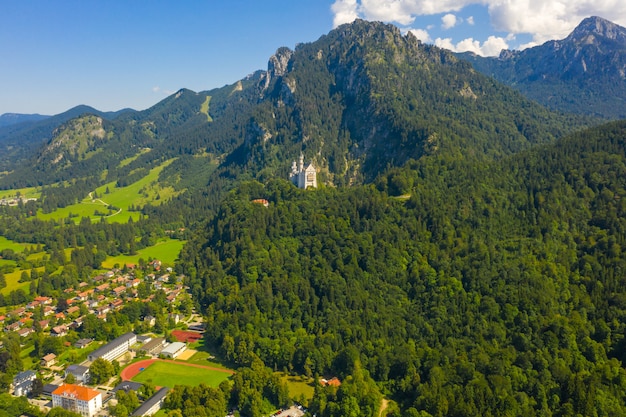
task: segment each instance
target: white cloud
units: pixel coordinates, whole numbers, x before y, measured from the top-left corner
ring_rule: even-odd
[[[397,23],[406,26],[412,24],[417,16],[425,16],[458,12],[468,5],[482,5],[487,7],[493,29],[498,31],[515,34],[528,34],[532,36],[533,42],[538,44],[550,39],[561,39],[568,35],[584,18],[591,16],[599,16],[626,27],[626,8],[623,4],[623,0],[455,0],[335,0],[332,6],[336,25],[350,21],[357,17],[369,20],[378,20]],[[473,24],[473,18],[468,18],[468,24]]]
[[[442,17],[442,28],[445,30],[449,29],[457,25],[461,21],[453,14],[447,14]]]
[[[160,87],[158,86],[154,86],[152,89],[153,92],[156,93],[160,91]]]
[[[474,19],[474,17],[473,16],[469,16],[466,20],[469,25],[473,25],[475,24]]]
[[[479,41],[472,38],[468,38],[454,44],[450,38],[437,38],[434,42],[436,46],[450,50],[454,52],[472,52],[482,56],[492,56],[499,55],[502,49],[508,49],[508,44],[505,38],[500,37],[490,36],[482,45]]]
[[[411,32],[418,39],[424,43],[430,43],[433,41],[432,40],[428,32],[428,31],[421,29],[409,29],[408,32]]]
[[[334,14],[333,24],[335,28],[336,27],[342,24],[346,23],[350,23],[359,17],[357,0],[337,0],[332,4],[331,9]]]

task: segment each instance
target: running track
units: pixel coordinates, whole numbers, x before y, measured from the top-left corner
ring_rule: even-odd
[[[130,380],[134,377],[139,373],[141,368],[146,368],[156,361],[168,362],[180,365],[194,367],[199,368],[231,374],[231,376],[235,372],[230,370],[225,369],[201,365],[197,364],[187,363],[179,361],[159,359],[145,359],[147,360],[142,360],[129,365],[121,371],[121,379],[124,381]]]

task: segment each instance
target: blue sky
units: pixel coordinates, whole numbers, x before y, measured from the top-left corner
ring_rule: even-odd
[[[470,50],[485,55],[496,55],[502,48],[517,49],[565,36],[585,17],[592,15],[602,16],[626,26],[626,9],[619,4],[620,0],[565,0],[548,2],[540,0],[346,0],[267,0],[263,2],[244,0],[190,0],[183,2],[152,0],[72,0],[3,0],[0,4],[0,112],[56,114],[80,104],[87,104],[105,112],[129,107],[141,110],[150,107],[181,87],[201,91],[233,83],[258,69],[266,69],[268,58],[281,46],[293,47],[300,42],[312,42],[338,25],[359,18],[395,23],[404,31],[412,30],[421,40],[457,51]]]

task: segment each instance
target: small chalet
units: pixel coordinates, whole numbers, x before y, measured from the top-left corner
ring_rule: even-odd
[[[60,325],[52,328],[51,332],[51,336],[57,337],[61,337],[67,335],[68,331],[68,327],[64,325]]]
[[[89,338],[82,338],[84,339],[79,339],[78,341],[74,343],[74,346],[80,349],[82,349],[86,347],[91,343],[93,342],[93,339]]]
[[[26,337],[33,333],[35,333],[34,332],[33,328],[27,327],[28,328],[23,328],[17,331],[17,332],[20,337]]]
[[[320,380],[320,384],[323,386],[330,386],[339,387],[341,384],[340,380],[336,377],[334,377],[328,380],[323,378],[321,379]]]
[[[56,355],[52,353],[51,353],[42,357],[41,361],[40,362],[42,367],[49,367],[56,363]]]

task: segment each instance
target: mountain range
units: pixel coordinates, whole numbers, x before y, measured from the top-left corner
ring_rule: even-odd
[[[483,57],[470,53],[459,54],[461,57],[470,61],[476,69],[500,81],[517,89],[526,96],[552,109],[613,119],[626,117],[626,29],[600,17],[590,17],[583,20],[573,32],[565,39],[548,41],[542,45],[519,51],[503,50],[499,57]]]
[[[447,51],[421,43],[411,34],[403,35],[395,26],[361,21],[340,27],[312,43],[298,45],[295,51],[282,47],[270,60],[267,71],[260,71],[232,85],[201,93],[182,90],[147,110],[105,114],[86,108],[80,108],[39,122],[9,126],[11,133],[0,136],[6,150],[4,169],[13,171],[0,180],[3,187],[43,185],[74,178],[101,177],[99,170],[87,166],[110,166],[141,151],[142,155],[121,171],[130,172],[135,167],[167,158],[179,158],[168,170],[175,170],[179,179],[173,186],[185,184],[207,185],[211,178],[189,178],[190,160],[221,160],[220,166],[213,175],[235,177],[252,173],[257,178],[276,176],[286,177],[291,161],[301,153],[319,167],[320,179],[327,184],[340,185],[357,184],[372,180],[384,167],[401,165],[410,159],[437,152],[491,157],[504,155],[538,143],[550,141],[579,126],[590,123],[589,119],[552,114],[516,92],[478,73],[467,63]],[[106,141],[98,141],[98,146],[112,146],[108,152],[94,152],[95,148],[73,145],[68,147],[79,151],[68,153],[58,146],[58,135],[63,132],[65,144],[72,140],[72,126],[62,125],[79,112],[98,115],[102,120]],[[106,181],[124,173],[109,168]],[[48,141],[33,155],[33,146]],[[29,162],[22,160],[30,152]]]

